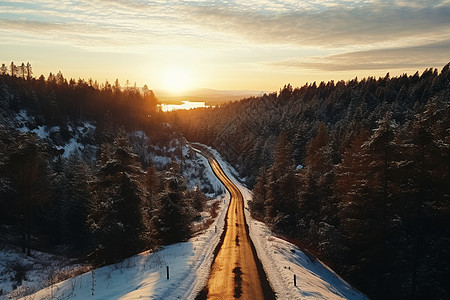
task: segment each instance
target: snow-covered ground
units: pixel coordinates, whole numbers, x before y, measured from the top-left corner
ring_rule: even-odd
[[[213,251],[220,238],[220,231],[214,233],[214,225],[220,226],[224,216],[219,216],[218,223],[214,223],[210,229],[204,233],[185,242],[166,246],[153,253],[149,252],[144,252],[113,265],[106,266],[70,279],[42,290],[33,295],[27,296],[21,299],[135,299],[139,298],[146,299],[194,299],[207,282],[209,271],[213,258]],[[169,280],[167,276],[167,266],[169,266]]]
[[[214,255],[214,251],[220,239],[224,226],[226,211],[230,198],[228,192],[218,198],[221,204],[218,215],[210,227],[206,230],[190,239],[189,241],[162,247],[155,252],[144,252],[116,264],[103,267],[67,280],[53,285],[21,299],[134,299],[138,298],[147,299],[194,299],[201,289],[206,285]],[[213,180],[213,173],[208,164],[204,175]],[[169,279],[167,279],[167,266],[169,266]],[[223,184],[220,189],[225,191]]]
[[[183,170],[183,175],[187,180],[189,189],[192,189],[198,186],[203,190],[208,190],[207,196],[212,197],[216,194],[221,194],[225,191],[223,185],[219,179],[211,172],[211,169],[207,160],[204,156],[196,154],[189,158],[185,160],[185,166]],[[182,149],[184,152],[187,147]]]
[[[199,187],[209,197],[214,197],[223,194],[223,185],[215,175],[210,172],[210,168],[206,158],[200,155],[196,155],[184,138],[175,138],[170,141],[169,145],[165,146],[152,145],[149,138],[142,130],[129,133],[130,143],[134,151],[144,162],[153,164],[157,169],[163,169],[168,167],[173,162],[177,162],[181,168],[189,190]]]
[[[89,161],[93,161],[98,147],[95,145],[94,140],[95,131],[96,127],[91,122],[80,122],[76,125],[69,121],[67,121],[65,128],[58,126],[48,127],[43,125],[37,126],[35,118],[29,115],[26,110],[22,110],[15,116],[14,123],[18,131],[26,133],[34,133],[45,142],[51,142],[50,144],[61,153],[62,158],[68,158],[72,155],[83,157]],[[67,141],[61,136],[66,136]]]
[[[30,256],[21,253],[17,247],[5,245],[0,247],[0,299],[16,299],[21,296],[35,292],[47,286],[51,283],[57,282],[87,271],[90,267],[76,264],[71,260],[64,257],[49,254],[37,251],[32,251]]]

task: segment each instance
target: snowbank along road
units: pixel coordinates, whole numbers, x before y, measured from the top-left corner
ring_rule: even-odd
[[[268,282],[260,261],[258,259],[253,245],[250,239],[244,213],[243,197],[240,191],[236,186],[226,175],[218,163],[210,153],[203,149],[199,152],[207,158],[215,174],[223,183],[228,190],[231,196],[230,204],[228,209],[225,232],[222,243],[213,263],[209,280],[199,299],[231,299],[235,298],[244,299],[275,299],[274,294]]]

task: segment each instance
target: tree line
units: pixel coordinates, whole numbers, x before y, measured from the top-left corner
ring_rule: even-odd
[[[50,126],[63,125],[68,118],[74,120],[94,120],[101,125],[104,114],[106,110],[110,111],[118,123],[123,124],[127,129],[138,128],[149,128],[153,126],[158,126],[161,122],[160,114],[158,114],[158,101],[152,90],[146,85],[139,89],[135,82],[132,87],[127,79],[125,87],[122,87],[118,79],[111,83],[107,81],[100,83],[91,79],[66,79],[60,70],[57,74],[50,73],[46,78],[43,74],[37,78],[31,76],[32,70],[31,64],[22,64],[29,72],[24,75],[23,71],[18,72],[17,69],[22,70],[22,67],[17,67],[12,61],[9,73],[7,67],[3,63],[0,73],[2,85],[9,87],[3,89],[2,97],[10,109],[16,113],[23,107],[27,108],[30,114],[42,116],[46,125]]]
[[[222,105],[218,107],[171,113],[169,119],[189,139],[215,146],[239,171],[253,189],[253,198],[250,204],[252,216],[266,223],[281,236],[295,242],[327,263],[353,284],[374,299],[443,299],[449,297],[450,237],[450,173],[450,63],[439,72],[435,69],[427,69],[421,74],[390,77],[355,79],[348,81],[312,83],[299,88],[286,85],[279,92]]]
[[[11,62],[9,66],[9,68],[4,62],[0,68],[0,75],[8,75],[15,77],[20,77],[24,79],[31,79],[33,74],[31,65],[28,61],[26,65],[22,62],[20,66],[15,65],[15,63]]]

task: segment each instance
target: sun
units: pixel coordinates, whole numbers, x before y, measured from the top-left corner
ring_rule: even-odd
[[[164,73],[164,77],[163,80],[164,88],[170,92],[177,93],[184,92],[192,88],[192,77],[187,70],[180,67],[175,67],[167,69]]]

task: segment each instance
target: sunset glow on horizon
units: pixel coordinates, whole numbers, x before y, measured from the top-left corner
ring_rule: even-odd
[[[35,77],[61,71],[66,78],[91,78],[101,83],[118,79],[122,84],[127,80],[140,86],[146,84],[152,89],[167,90],[175,94],[198,88],[207,88],[223,90],[250,90],[275,91],[288,83],[300,87],[307,82],[360,78],[370,76],[384,76],[388,71],[392,75],[420,72],[429,67],[440,68],[450,61],[450,0],[413,1],[381,0],[297,1],[290,0],[212,1],[199,0],[191,1],[100,0],[94,1],[78,0],[58,1],[54,0],[36,1],[0,1],[1,64],[31,62]]]
[[[194,87],[194,75],[181,67],[169,67],[164,71],[163,82],[163,86],[162,88],[175,94],[179,94],[191,89]]]

